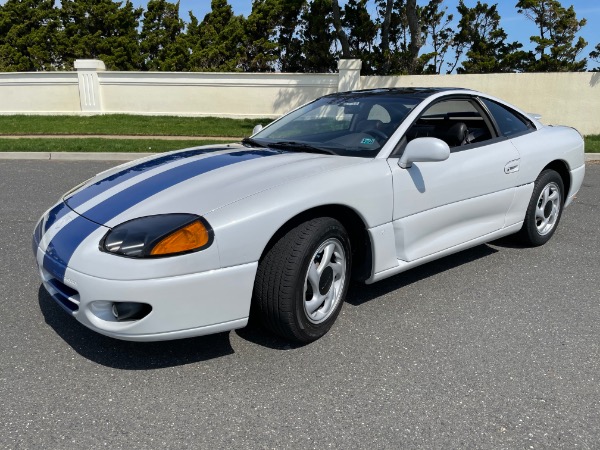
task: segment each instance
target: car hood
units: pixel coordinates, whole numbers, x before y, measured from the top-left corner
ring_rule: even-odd
[[[292,180],[304,177],[308,179],[315,174],[354,164],[364,163],[367,159],[308,153],[302,153],[260,148],[249,148],[236,143],[218,146],[206,146],[158,155],[122,165],[99,174],[65,195],[63,199],[70,209],[96,223],[110,227],[131,219],[148,215],[187,212],[201,215],[266,190],[274,188]]]

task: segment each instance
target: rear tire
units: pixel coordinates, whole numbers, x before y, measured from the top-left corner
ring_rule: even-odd
[[[253,311],[258,314],[266,328],[287,339],[302,343],[312,342],[326,334],[336,319],[344,302],[350,279],[351,257],[351,248],[347,233],[342,224],[333,218],[314,218],[297,226],[284,235],[268,250],[259,264],[254,287],[253,300]]]
[[[519,239],[526,245],[531,246],[541,246],[550,240],[557,228],[561,217],[564,201],[564,187],[562,179],[556,171],[548,169],[543,171],[536,180],[523,225],[518,234]]]

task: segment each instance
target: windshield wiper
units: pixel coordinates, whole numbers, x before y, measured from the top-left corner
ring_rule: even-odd
[[[294,141],[280,141],[272,143],[267,143],[268,147],[273,148],[286,150],[293,151],[303,152],[318,153],[337,155],[334,151],[327,149],[318,147],[305,143]]]
[[[256,147],[265,147],[265,145],[252,138],[248,137],[244,137],[241,142],[246,145]]]

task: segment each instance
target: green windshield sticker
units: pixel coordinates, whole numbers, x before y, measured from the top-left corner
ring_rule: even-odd
[[[373,138],[363,138],[360,144],[371,145],[375,143],[375,139]]]

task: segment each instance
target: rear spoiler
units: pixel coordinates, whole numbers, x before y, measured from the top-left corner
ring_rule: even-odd
[[[527,113],[527,115],[535,120],[541,120],[542,116],[541,114],[535,113]]]

